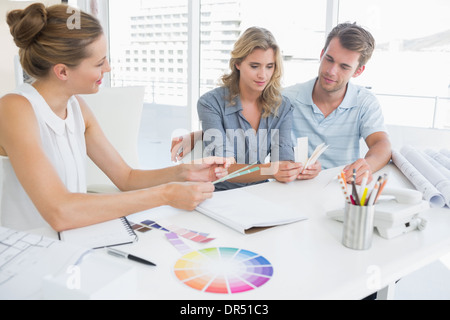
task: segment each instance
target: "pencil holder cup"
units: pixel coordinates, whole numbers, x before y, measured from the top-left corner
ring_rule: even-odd
[[[370,248],[372,243],[372,238],[374,230],[374,226],[373,226],[375,207],[373,206],[360,206],[346,203],[344,213],[342,242],[345,247],[357,250],[366,250]]]

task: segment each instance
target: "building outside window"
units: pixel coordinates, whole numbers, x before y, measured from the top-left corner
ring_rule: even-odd
[[[377,41],[376,50],[363,75],[351,81],[371,89],[379,98],[388,124],[450,129],[450,25],[448,18],[450,2],[446,0],[331,0],[307,1],[279,0],[275,3],[270,0],[200,0],[199,35],[200,48],[199,63],[199,95],[217,86],[221,75],[229,69],[228,63],[233,45],[241,33],[250,26],[260,26],[269,29],[275,36],[282,50],[284,63],[284,86],[306,81],[317,75],[320,54],[325,40],[327,24],[347,21],[356,22],[370,30]],[[189,23],[188,0],[160,0],[144,1],[140,0],[116,1],[102,0],[109,3],[109,21],[111,72],[111,86],[144,85],[146,89],[145,103],[165,106],[187,106],[188,102],[188,27]],[[330,18],[330,5],[336,8]],[[191,112],[196,112],[195,106],[191,106]]]
[[[369,29],[377,41],[376,50],[363,75],[355,80],[355,82],[371,87],[381,101],[387,124],[450,129],[450,22],[449,18],[450,6],[450,0],[399,0],[395,1],[383,0],[339,0],[339,22],[350,21],[355,21]]]

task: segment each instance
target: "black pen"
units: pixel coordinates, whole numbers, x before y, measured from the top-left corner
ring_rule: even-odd
[[[107,248],[108,253],[115,256],[129,259],[137,262],[142,263],[148,265],[155,266],[157,265],[149,261],[130,254],[120,251],[116,249],[111,248]]]

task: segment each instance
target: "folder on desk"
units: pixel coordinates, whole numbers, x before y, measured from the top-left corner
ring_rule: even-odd
[[[250,233],[256,229],[276,226],[295,222],[307,219],[307,217],[300,213],[300,209],[295,210],[282,204],[260,196],[245,190],[252,187],[247,187],[218,192],[215,192],[212,198],[206,200],[197,207],[197,211],[210,217],[226,225],[243,234]]]

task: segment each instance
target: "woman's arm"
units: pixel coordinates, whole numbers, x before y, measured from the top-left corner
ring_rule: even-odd
[[[172,139],[171,148],[170,153],[171,151],[171,160],[174,162],[180,161],[194,149],[195,144],[203,139],[203,131],[196,131],[179,137],[175,137]]]
[[[194,181],[212,181],[227,174],[227,166],[229,161],[222,158],[215,158],[211,161],[197,164],[183,164],[166,168],[154,170],[140,170],[131,168],[123,159],[117,151],[108,140],[95,117],[93,113],[81,98],[79,99],[86,127],[85,135],[87,151],[88,155],[92,160],[110,179],[121,191],[128,191],[152,187],[171,182]]]
[[[21,184],[44,219],[57,231],[80,227],[116,218],[162,205],[170,205],[181,209],[192,210],[202,201],[211,197],[215,187],[210,183],[172,183],[140,190],[116,194],[82,194],[69,192],[60,179],[55,169],[44,152],[42,147],[39,129],[34,112],[29,102],[23,97],[16,95],[8,95],[0,100],[0,144],[3,155],[8,156],[18,178]],[[111,157],[111,162],[122,170],[116,175],[112,175],[116,181],[126,184],[127,174],[134,175],[122,162],[109,148],[105,147]],[[106,158],[101,158],[100,162],[104,162],[107,170],[114,170],[114,165],[107,163]],[[168,169],[170,176],[176,176],[175,169]],[[160,177],[161,173],[157,173],[156,178],[160,181],[167,179]]]

